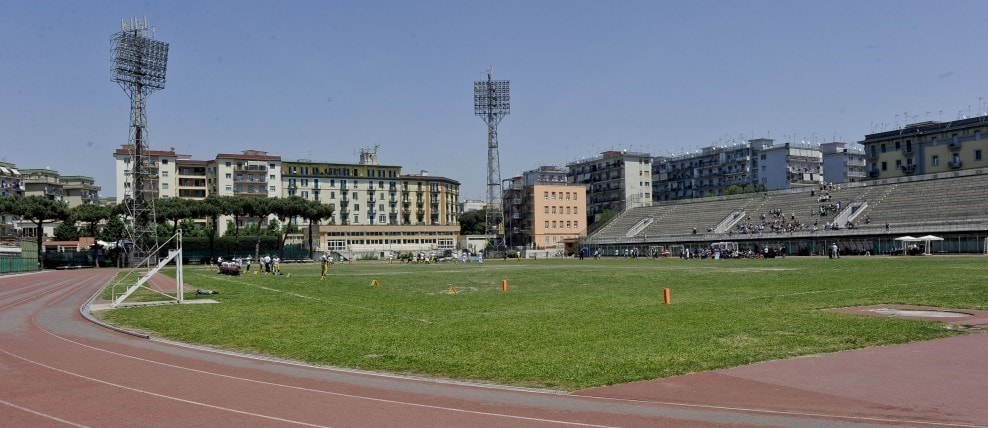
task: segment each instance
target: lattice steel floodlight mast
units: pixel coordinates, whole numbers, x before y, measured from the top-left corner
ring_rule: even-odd
[[[486,217],[487,227],[487,234],[497,237],[503,236],[502,227],[503,220],[502,193],[500,174],[497,127],[501,119],[510,113],[510,101],[509,80],[493,80],[493,66],[487,71],[487,81],[474,81],[474,98],[475,114],[483,119],[488,127],[488,136],[487,211]]]
[[[111,36],[111,79],[119,84],[131,100],[131,119],[129,139],[131,174],[125,178],[129,187],[130,196],[125,202],[134,225],[130,234],[134,246],[129,264],[151,263],[152,249],[157,247],[156,223],[153,203],[157,190],[157,166],[151,163],[146,128],[146,99],[153,92],[164,88],[169,44],[154,39],[154,28],[148,26],[146,18],[142,22],[135,17],[129,22],[121,20],[121,31]]]

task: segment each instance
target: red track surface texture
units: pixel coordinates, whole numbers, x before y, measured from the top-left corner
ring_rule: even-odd
[[[239,427],[282,426],[338,427],[518,427],[797,426],[820,427],[849,426],[981,426],[988,424],[988,334],[972,334],[943,340],[759,364],[739,368],[563,394],[430,381],[309,366],[221,353],[123,334],[87,322],[79,309],[115,273],[110,270],[87,270],[0,277],[0,427],[111,426],[115,427],[194,426]]]

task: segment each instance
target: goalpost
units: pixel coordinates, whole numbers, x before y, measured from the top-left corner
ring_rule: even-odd
[[[128,286],[126,290],[120,295],[113,299],[111,307],[116,307],[128,298],[133,292],[142,287],[148,290],[170,297],[166,293],[144,286],[145,284],[165,266],[173,260],[175,260],[176,266],[176,298],[177,303],[184,303],[184,297],[183,288],[184,280],[183,276],[182,251],[182,232],[180,228],[173,236],[163,243],[153,249],[145,260],[125,276],[123,282],[127,282],[127,277],[133,274],[137,274],[139,269],[146,267],[149,269],[138,278],[134,284]],[[155,267],[150,267],[150,261],[159,250],[173,241],[175,242],[175,249],[170,249],[167,256],[159,261]]]

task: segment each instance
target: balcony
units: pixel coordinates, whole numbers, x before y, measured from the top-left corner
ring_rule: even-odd
[[[868,171],[868,176],[871,178],[878,178],[880,174],[879,170],[875,169]]]
[[[961,148],[961,143],[958,141],[953,141],[948,144],[950,151],[959,151]]]
[[[917,169],[915,164],[910,164],[902,167],[902,170],[904,174],[913,174],[915,173]]]
[[[949,162],[948,165],[951,169],[957,169],[961,168],[963,164],[961,160],[957,159]]]

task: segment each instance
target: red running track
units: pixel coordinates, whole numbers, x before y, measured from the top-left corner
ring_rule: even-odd
[[[985,411],[959,412],[953,407],[932,412],[930,408],[911,409],[907,406],[923,399],[912,394],[902,407],[895,404],[896,394],[875,386],[860,389],[860,397],[843,395],[844,385],[792,385],[805,371],[797,359],[720,371],[566,394],[436,381],[312,366],[220,352],[134,336],[103,328],[86,320],[79,309],[116,271],[104,270],[59,271],[0,277],[0,427],[109,426],[113,427],[200,426],[225,427],[301,426],[316,427],[609,427],[804,426],[809,427],[874,426],[979,426]],[[974,394],[974,402],[983,404],[986,396],[986,334],[977,334],[947,340],[980,337],[980,341],[959,344],[977,348],[981,360],[966,369],[979,373],[981,390],[964,389],[959,395]]]

